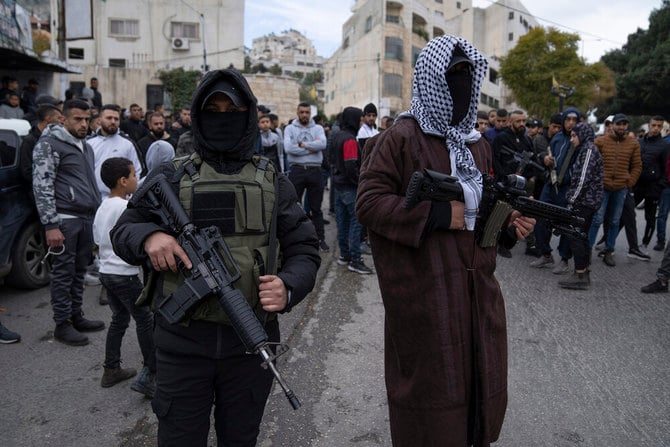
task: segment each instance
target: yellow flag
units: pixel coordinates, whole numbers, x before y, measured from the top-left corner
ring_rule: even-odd
[[[552,83],[553,87],[558,88],[559,86],[559,84],[557,80],[555,78],[553,74],[552,77]]]
[[[315,100],[317,96],[317,94],[315,86],[314,85],[310,91],[310,97]]]

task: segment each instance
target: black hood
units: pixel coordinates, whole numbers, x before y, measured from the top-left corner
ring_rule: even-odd
[[[360,126],[361,119],[363,115],[363,111],[361,109],[354,107],[346,107],[343,111],[341,115],[340,125],[342,129],[345,129],[356,134]]]
[[[193,96],[191,107],[192,122],[191,127],[195,151],[199,153],[202,159],[212,165],[218,171],[229,171],[237,166],[241,167],[240,162],[245,162],[250,160],[255,151],[257,139],[259,135],[257,123],[257,101],[246,80],[238,70],[231,69],[209,71],[201,80]],[[237,87],[247,99],[249,104],[246,130],[242,138],[234,148],[225,151],[213,146],[203,138],[200,121],[203,103],[206,97],[214,90],[216,84],[221,80],[227,80]]]

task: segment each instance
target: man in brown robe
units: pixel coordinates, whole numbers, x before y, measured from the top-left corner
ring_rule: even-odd
[[[474,128],[477,117],[477,100],[487,67],[486,59],[468,42],[456,36],[442,36],[427,43],[416,64],[411,109],[400,115],[392,127],[368,142],[362,164],[356,210],[360,222],[367,226],[385,310],[385,373],[393,446],[487,446],[498,438],[505,413],[507,398],[507,363],[506,322],[503,298],[495,276],[496,248],[480,248],[476,243],[474,229],[482,193],[482,173],[489,173],[492,163],[490,146]],[[425,168],[456,176],[464,190],[465,202],[420,202],[412,209],[404,209],[405,193],[412,173]],[[533,229],[534,221],[513,211],[507,223],[512,231],[503,231],[503,237],[522,239]]]

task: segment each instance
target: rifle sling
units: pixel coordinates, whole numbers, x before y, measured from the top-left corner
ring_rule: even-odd
[[[561,167],[557,180],[557,185],[561,185],[566,171],[567,171],[568,166],[573,155],[576,149],[576,147],[572,145],[571,145],[566,157],[563,162],[563,164]]]

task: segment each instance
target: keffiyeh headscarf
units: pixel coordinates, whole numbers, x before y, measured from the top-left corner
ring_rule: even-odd
[[[475,164],[473,157],[466,144],[477,141],[481,135],[474,127],[477,119],[477,105],[482,82],[486,75],[488,63],[483,55],[467,41],[459,37],[448,35],[444,35],[430,41],[421,52],[415,66],[411,107],[404,115],[411,115],[418,123],[422,131],[426,134],[444,137],[450,155],[452,174],[458,178],[464,190],[465,206],[465,222],[468,230],[474,230],[476,215],[482,195],[482,176]],[[469,106],[464,118],[457,123],[450,125],[454,111],[454,100],[447,82],[446,73],[455,51],[463,54],[472,62],[472,71],[471,94],[469,98]]]

